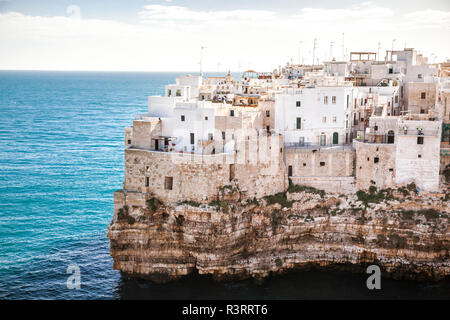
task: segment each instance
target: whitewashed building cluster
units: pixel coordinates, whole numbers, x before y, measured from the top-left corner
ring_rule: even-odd
[[[250,70],[244,73],[240,79],[234,79],[230,73],[222,77],[206,77],[188,75],[176,78],[175,84],[166,85],[164,96],[152,96],[148,98],[148,113],[136,115],[133,126],[125,129],[125,153],[126,163],[124,191],[157,194],[168,201],[191,200],[202,201],[211,200],[224,185],[231,184],[241,188],[244,197],[257,197],[285,190],[288,179],[297,184],[312,186],[332,192],[355,192],[360,189],[393,187],[414,182],[421,190],[436,191],[440,190],[440,172],[448,163],[448,136],[445,130],[449,121],[449,107],[447,103],[450,64],[431,64],[413,49],[389,51],[381,62],[373,52],[352,52],[349,61],[325,61],[322,66],[288,65],[272,72],[260,73]],[[185,165],[181,166],[174,159],[182,160]],[[158,159],[165,162],[154,166]]]

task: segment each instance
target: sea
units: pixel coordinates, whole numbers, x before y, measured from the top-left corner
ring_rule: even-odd
[[[250,280],[218,283],[206,276],[192,275],[168,284],[156,284],[149,281],[125,278],[115,270],[109,252],[109,241],[106,235],[113,211],[113,192],[122,188],[124,159],[124,127],[131,125],[135,114],[147,112],[147,96],[163,94],[165,85],[173,82],[180,73],[114,72],[0,71],[0,299],[450,299],[450,281],[422,282],[382,278],[380,290],[368,290],[366,284],[367,274],[335,270],[298,271],[271,277],[260,284]],[[68,287],[69,271],[74,266],[79,269],[81,283],[79,288]]]

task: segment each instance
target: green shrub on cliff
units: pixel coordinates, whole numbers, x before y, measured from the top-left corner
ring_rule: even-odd
[[[229,207],[228,202],[224,201],[216,200],[214,200],[209,203],[209,206],[217,208],[216,209],[216,211],[220,211],[219,210],[225,213],[228,213],[229,209]]]
[[[325,194],[325,191],[323,190],[317,189],[313,187],[290,184],[287,190],[287,192],[294,193],[304,192],[309,193],[317,194],[324,198]]]
[[[275,204],[277,203],[281,205],[283,207],[291,207],[293,203],[293,201],[288,201],[287,198],[286,192],[281,192],[274,195],[265,196],[264,198],[266,201],[268,206],[269,205]]]
[[[178,203],[180,205],[185,205],[183,204],[188,205],[194,207],[198,207],[202,204],[195,201],[189,200],[185,200]]]
[[[162,204],[162,203],[159,199],[152,197],[146,201],[147,205],[147,207],[151,209],[152,211],[156,211]]]

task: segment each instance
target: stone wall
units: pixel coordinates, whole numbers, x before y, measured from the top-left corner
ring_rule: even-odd
[[[286,149],[286,167],[292,166],[292,177],[343,177],[353,175],[353,164],[355,155],[354,150],[350,148],[337,147],[335,148],[319,148],[315,149],[307,148],[290,148]]]
[[[263,143],[263,139],[243,141],[237,143],[237,152],[233,154],[222,154],[208,155],[160,152],[133,148],[125,149],[125,169],[124,190],[131,192],[151,193],[157,198],[163,201],[172,203],[187,200],[206,202],[217,199],[221,188],[227,185],[232,185],[239,190],[243,198],[261,197],[277,193],[285,190],[287,186],[286,168],[283,161],[283,147],[279,148],[281,136],[272,137],[276,143]],[[167,181],[171,181],[171,190],[170,188]]]
[[[414,82],[409,82],[408,85],[408,108],[407,110],[417,114],[423,113],[427,113],[429,109],[435,104],[436,98],[436,83]],[[425,99],[422,99],[421,93],[425,93]]]
[[[395,157],[396,145],[392,144],[384,144],[366,143],[355,141],[356,151],[356,183],[357,189],[368,189],[375,181],[375,186],[382,188],[392,187],[395,183],[396,166]]]

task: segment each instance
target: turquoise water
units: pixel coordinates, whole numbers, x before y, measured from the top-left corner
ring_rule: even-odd
[[[118,272],[113,270],[106,230],[112,216],[114,191],[121,188],[123,177],[123,128],[132,124],[133,114],[146,112],[147,95],[162,94],[166,84],[174,81],[177,73],[20,72],[0,71],[0,299],[97,299],[140,298],[330,298],[384,297],[395,298],[450,298],[450,286],[448,282],[433,284],[384,280],[385,289],[383,293],[369,292],[365,286],[365,275],[336,272],[302,272],[274,278],[261,285],[256,285],[250,281],[218,284],[205,277],[189,277],[181,281],[165,285],[156,285],[146,281],[123,279]],[[82,286],[80,290],[67,290],[67,268],[71,263],[80,266]]]
[[[113,207],[113,191],[121,188],[123,177],[123,128],[132,124],[133,114],[145,112],[147,95],[162,94],[165,84],[173,81],[176,74],[166,73],[101,73],[79,72],[11,72],[1,71],[0,76],[0,243],[0,298],[111,298],[120,276],[112,267],[106,230],[111,218]],[[81,290],[66,290],[66,268],[71,263],[77,263],[80,267],[83,285]]]

